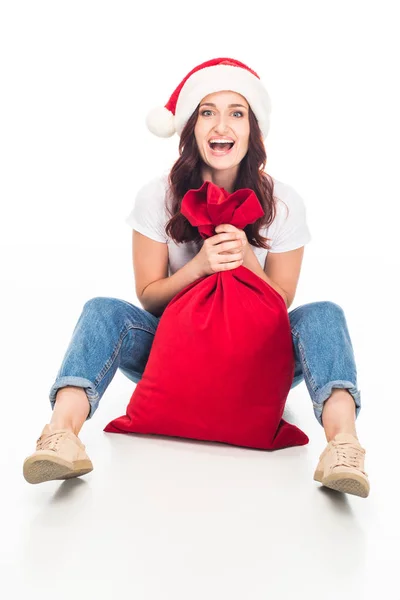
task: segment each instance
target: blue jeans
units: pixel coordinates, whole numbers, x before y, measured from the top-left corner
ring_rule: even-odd
[[[53,410],[58,389],[70,385],[84,388],[90,405],[87,419],[92,417],[104,393],[118,368],[123,374],[136,383],[141,379],[147,362],[156,330],[160,319],[145,310],[126,301],[110,297],[95,297],[86,302],[74,330],[64,358],[50,393],[50,401]],[[355,402],[357,417],[361,408],[360,392],[357,388],[357,375],[354,355],[344,313],[340,306],[330,301],[319,301],[299,306],[288,313],[290,321],[295,358],[295,370],[291,389],[305,380],[312,402],[314,413],[318,421],[322,425],[321,415],[324,403],[332,393],[332,388],[343,388],[348,390]]]

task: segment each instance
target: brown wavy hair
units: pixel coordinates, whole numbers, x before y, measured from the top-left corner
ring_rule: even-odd
[[[179,157],[173,165],[168,177],[169,191],[171,202],[167,202],[167,209],[171,217],[165,226],[166,233],[178,243],[193,241],[198,242],[202,240],[197,227],[192,226],[185,216],[180,211],[182,198],[189,189],[198,189],[204,183],[201,174],[202,159],[200,155],[194,133],[199,111],[199,104],[187,122],[181,134],[179,146]],[[269,225],[274,219],[276,215],[276,206],[274,193],[274,184],[272,178],[264,172],[266,161],[266,152],[258,122],[249,105],[249,122],[250,130],[248,151],[241,161],[234,187],[234,191],[243,188],[248,188],[254,191],[264,210],[264,215],[253,223],[248,225],[244,229],[249,243],[257,247],[261,247],[270,250],[267,240],[271,239],[260,235],[260,229]]]

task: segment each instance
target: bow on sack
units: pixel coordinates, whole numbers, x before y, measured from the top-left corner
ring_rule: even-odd
[[[215,235],[215,227],[222,224],[231,224],[239,229],[243,229],[247,225],[253,223],[265,214],[263,209],[254,191],[248,188],[242,188],[231,194],[209,181],[205,181],[199,189],[191,189],[184,195],[181,205],[181,212],[189,221],[192,225],[198,227],[200,235],[204,239]]]

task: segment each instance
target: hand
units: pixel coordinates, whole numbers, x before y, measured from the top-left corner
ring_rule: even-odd
[[[244,259],[248,251],[250,246],[247,239],[246,233],[241,229],[239,229],[234,226],[230,224],[221,224],[216,227],[215,230],[216,233],[231,232],[237,235],[242,241],[241,251]],[[233,253],[232,249],[231,251],[222,252],[222,254],[226,254]]]
[[[217,234],[206,239],[197,255],[192,259],[196,265],[197,272],[199,277],[216,273],[222,271],[234,269],[243,264],[246,251],[249,246],[245,232],[229,224],[224,225],[220,225],[216,227]]]

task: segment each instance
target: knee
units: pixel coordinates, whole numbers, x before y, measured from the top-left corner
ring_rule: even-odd
[[[328,325],[339,320],[344,320],[345,318],[344,312],[341,306],[334,302],[330,301],[318,301],[306,305],[302,316],[309,322],[313,324],[323,324]]]
[[[319,301],[317,302],[311,303],[314,312],[317,311],[321,314],[325,316],[341,314],[344,314],[342,307],[336,303],[331,301]]]
[[[108,322],[113,322],[117,321],[122,323],[128,320],[131,321],[139,321],[143,320],[142,313],[143,315],[144,310],[124,300],[112,297],[100,297],[93,297],[84,303],[82,314],[89,318],[105,319]]]
[[[85,302],[83,309],[83,313],[95,313],[100,315],[109,317],[115,312],[118,307],[118,305],[121,301],[115,298],[109,297],[103,297],[94,297]]]

